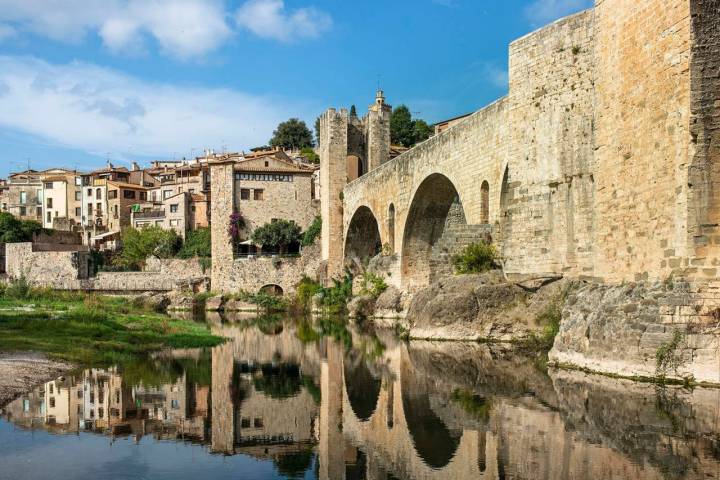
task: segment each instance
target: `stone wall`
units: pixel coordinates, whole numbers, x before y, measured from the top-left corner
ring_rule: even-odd
[[[223,267],[223,276],[215,275],[215,260],[213,260],[213,273],[212,290],[221,293],[236,293],[241,291],[256,293],[263,287],[269,285],[279,285],[285,295],[294,293],[297,285],[304,276],[314,279],[318,277],[318,270],[321,264],[320,251],[319,246],[315,246],[304,248],[301,255],[296,257],[264,257],[242,258],[235,259]]]
[[[87,251],[35,251],[31,243],[6,244],[7,260],[6,258],[7,273],[10,278],[19,278],[23,276],[33,285],[48,287],[60,290],[81,290],[114,293],[132,293],[170,291],[185,288],[190,285],[202,283],[207,274],[203,272],[197,259],[171,259],[167,260],[150,259],[145,272],[100,272],[94,277],[90,277],[91,257]]]
[[[720,283],[693,283],[681,281],[631,283],[613,286],[589,284],[571,293],[565,305],[561,327],[550,355],[550,360],[561,364],[621,375],[652,377],[662,374],[674,378],[692,377],[698,381],[720,384],[720,372],[718,368],[718,355],[720,351],[720,337],[717,332],[720,319]],[[658,370],[656,354],[663,345],[670,346],[677,334],[677,346],[667,354],[678,360],[678,368],[672,368],[667,371]]]

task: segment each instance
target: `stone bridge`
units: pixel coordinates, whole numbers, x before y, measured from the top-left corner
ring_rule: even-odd
[[[344,110],[329,109],[320,119],[320,139],[323,260],[327,261],[329,276],[340,276],[345,268],[362,264],[382,250],[392,259],[390,282],[410,291],[450,272],[449,256],[468,243],[493,237],[508,275],[561,275],[611,282],[667,279],[669,275],[704,280],[717,278],[720,261],[720,170],[714,167],[720,160],[720,130],[719,24],[716,0],[596,0],[595,7],[555,22],[512,42],[509,47],[509,84],[508,95],[462,119],[450,121],[447,129],[393,159],[389,141],[389,108],[381,91],[361,121]]]

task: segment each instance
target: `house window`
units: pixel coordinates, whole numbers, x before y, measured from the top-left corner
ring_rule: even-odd
[[[163,199],[166,199],[172,196],[172,190],[164,190],[163,193]]]
[[[267,161],[264,162],[265,166],[265,167],[269,167],[269,162]]]
[[[93,191],[90,187],[88,190],[87,188],[87,195],[88,197],[92,197],[93,195]]]
[[[250,198],[250,189],[241,189],[240,194],[241,200],[249,200]]]
[[[99,188],[97,188],[96,191],[96,195],[97,199],[101,199],[102,197],[102,190]]]
[[[55,408],[56,402],[54,397],[50,397],[49,402],[50,409],[51,408]]]
[[[197,206],[193,205],[191,207],[191,212],[194,212],[192,213],[196,212],[196,207]]]
[[[42,205],[43,192],[42,189],[38,189],[37,191],[36,189],[36,204],[38,205]]]
[[[147,192],[140,192],[139,195],[139,199],[142,201],[146,201],[147,199]]]
[[[75,217],[81,217],[81,209],[80,207],[76,207],[75,210]]]
[[[96,206],[96,211],[99,216],[102,212],[102,205],[101,203],[97,203]]]
[[[87,209],[88,215],[91,215],[92,213],[92,203],[88,203],[87,205]]]
[[[177,213],[178,211],[178,204],[174,204],[170,205],[170,213]]]
[[[53,189],[53,182],[46,182],[44,185],[44,187],[46,190],[51,189]]]
[[[81,201],[82,199],[82,195],[81,191],[76,191],[75,194],[75,200],[77,201]]]
[[[48,211],[47,214],[47,223],[51,223],[52,221],[52,212]]]
[[[80,177],[75,177],[75,185],[77,186],[81,186],[82,184],[82,178]]]
[[[36,208],[36,217],[40,219],[42,218],[42,208],[43,207],[39,206],[37,207]]]
[[[53,199],[51,198],[47,198],[46,201],[46,207],[50,209],[53,208]]]
[[[173,399],[172,401],[171,399],[171,408],[174,409],[179,409],[179,402],[177,399]]]
[[[263,196],[264,190],[262,189],[255,189],[253,193],[254,193],[254,200],[261,201],[263,200]]]
[[[248,429],[246,428],[250,428],[251,424],[251,420],[248,418],[241,418],[241,428]]]
[[[25,208],[24,206],[19,208],[19,212],[20,216],[25,216],[27,215],[26,206]]]
[[[263,419],[261,418],[255,418],[254,421],[254,427],[257,428],[263,428],[264,426]]]
[[[115,205],[114,206],[114,218],[118,218],[119,210],[119,208],[117,204]]]
[[[192,188],[191,187],[188,191],[189,194],[194,194],[195,190]]]
[[[21,191],[20,194],[20,204],[26,204],[27,198],[27,194],[25,191]]]
[[[117,194],[117,190],[112,190],[108,192],[108,199],[116,199],[118,195]]]
[[[175,219],[171,219],[173,220],[170,220],[170,226],[173,227],[178,227],[179,225],[179,220]]]
[[[123,190],[123,197],[126,199],[134,199],[136,198],[136,194],[135,191],[131,190]]]

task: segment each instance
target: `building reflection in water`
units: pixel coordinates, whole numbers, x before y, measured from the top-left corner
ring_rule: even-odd
[[[182,351],[149,360],[107,369],[91,369],[54,380],[14,401],[3,410],[3,417],[21,428],[44,429],[57,434],[99,433],[110,437],[129,436],[142,445],[142,437],[204,444],[210,454],[249,456],[274,463],[277,473],[286,478],[300,478],[308,474],[324,480],[349,479],[499,479],[503,478],[590,479],[720,478],[719,390],[666,388],[563,371],[542,372],[535,364],[501,348],[486,345],[419,342],[404,344],[387,335],[377,336],[345,331],[325,337],[308,332],[308,325],[236,326],[215,322],[213,329],[231,340],[209,351]]]

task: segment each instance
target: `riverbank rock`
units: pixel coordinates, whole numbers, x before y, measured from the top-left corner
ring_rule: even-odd
[[[28,391],[35,386],[44,382],[51,380],[72,369],[74,365],[64,362],[50,360],[42,354],[29,352],[15,352],[13,353],[0,353],[0,407],[4,406],[18,396]]]
[[[565,303],[560,329],[549,356],[551,362],[631,377],[637,376],[652,377],[663,375],[669,378],[686,379],[720,384],[720,327],[720,283],[693,284],[682,281],[652,282],[645,282],[614,285],[586,284],[572,292]]]
[[[205,310],[211,312],[217,312],[223,310],[223,306],[224,300],[222,295],[217,295],[206,299],[205,304]]]
[[[353,298],[347,305],[348,315],[351,318],[367,318],[373,316],[375,305],[375,301],[370,295],[361,295]]]
[[[197,301],[191,293],[176,292],[170,296],[170,302],[166,310],[173,311],[185,311],[192,310],[197,306]]]
[[[226,301],[224,308],[224,312],[258,312],[258,306],[254,304],[233,299]]]
[[[162,312],[166,311],[171,302],[170,298],[167,294],[159,293],[161,294],[145,293],[138,296],[133,300],[136,304],[152,310],[156,312]]]
[[[406,318],[410,325],[410,337],[415,339],[478,340],[513,341],[525,339],[534,332],[540,332],[545,326],[540,319],[542,312],[559,299],[569,284],[565,281],[557,281],[539,286],[534,291],[512,282],[506,282],[498,270],[482,274],[447,277],[432,285],[419,291],[414,295]]]

